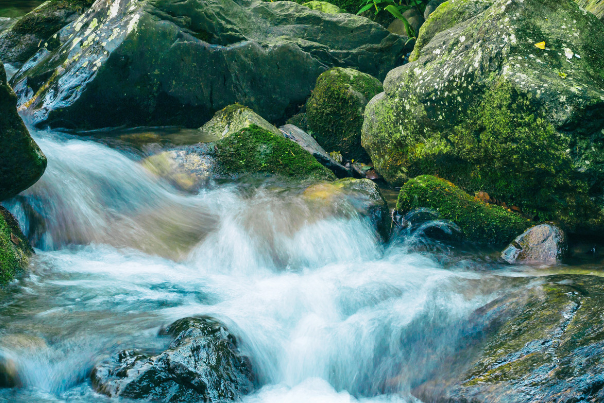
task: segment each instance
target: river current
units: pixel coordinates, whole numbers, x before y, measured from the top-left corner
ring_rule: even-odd
[[[256,377],[256,391],[243,399],[246,403],[393,402],[418,402],[409,392],[436,371],[445,360],[454,359],[453,347],[472,311],[496,297],[500,281],[485,266],[498,272],[495,262],[458,253],[422,237],[421,231],[400,233],[387,244],[380,243],[369,224],[358,215],[336,216],[314,210],[300,195],[300,189],[272,184],[256,187],[214,184],[196,194],[183,194],[141,167],[141,153],[125,147],[109,147],[99,142],[56,133],[40,132],[32,134],[48,158],[48,169],[40,181],[17,198],[4,203],[18,219],[37,249],[28,273],[0,292],[0,354],[11,362],[23,385],[17,388],[0,390],[0,402],[96,402],[117,401],[93,392],[88,375],[96,363],[124,348],[139,348],[161,351],[170,341],[157,335],[161,328],[180,318],[193,315],[210,315],[224,322],[238,339],[241,350],[250,357]]]

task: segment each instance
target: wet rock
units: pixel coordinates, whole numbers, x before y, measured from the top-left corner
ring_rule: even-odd
[[[44,3],[20,19],[5,32],[0,34],[0,60],[6,63],[24,63],[42,47],[52,51],[61,43],[55,34],[62,28],[73,21],[85,12],[92,4],[93,0],[52,0]]]
[[[542,224],[530,228],[514,240],[502,253],[502,258],[509,263],[530,264],[554,264],[559,262],[567,251],[567,242],[565,233],[559,228],[550,224]]]
[[[378,77],[384,77],[388,70],[402,63],[402,55],[408,51],[403,38],[362,17],[346,14],[330,14],[318,12],[293,2],[265,2],[257,0],[217,1],[206,0],[146,2],[101,0],[82,16],[61,30],[58,36],[61,43],[57,49],[42,48],[12,80],[24,111],[31,116],[35,124],[75,128],[93,128],[123,125],[175,125],[199,127],[209,120],[215,111],[238,102],[249,107],[269,121],[285,121],[295,108],[306,101],[320,74],[332,66],[353,67]]]
[[[413,31],[416,37],[425,20],[421,13],[415,9],[411,9],[404,12],[403,15],[406,19]],[[402,36],[408,36],[408,34],[403,21],[397,18],[388,26],[388,31]]]
[[[213,141],[217,141],[252,125],[256,125],[279,136],[281,133],[277,128],[250,109],[244,106],[238,104],[234,104],[227,107],[216,113],[213,118],[200,129],[202,136]]]
[[[22,232],[16,219],[4,207],[0,206],[0,286],[4,285],[11,281],[21,271],[27,267],[29,259],[34,252],[28,240]]]
[[[352,69],[338,68],[332,68],[318,77],[316,86],[306,105],[306,113],[309,128],[319,144],[328,152],[337,151],[341,152],[344,158],[349,160],[353,159],[367,161],[368,157],[365,151],[361,146],[361,130],[363,123],[363,114],[365,106],[370,99],[383,89],[379,79]]]
[[[223,324],[211,318],[184,318],[175,322],[166,329],[167,334],[175,338],[168,349],[160,354],[151,356],[136,350],[124,350],[109,360],[95,366],[91,376],[95,390],[108,396],[166,402],[217,402],[227,400],[236,400],[253,390],[252,382],[253,378],[250,362],[238,351],[236,338],[231,335]]]
[[[414,389],[413,394],[423,401],[459,403],[474,402],[496,403],[595,402],[604,401],[604,356],[600,353],[604,347],[604,325],[600,319],[604,310],[604,279],[595,276],[557,275],[530,279],[516,279],[517,287],[512,291],[476,311],[468,329],[473,330],[473,337],[462,341],[460,349],[449,363],[445,359],[438,375]]]
[[[440,218],[451,221],[457,225],[467,240],[483,244],[499,244],[510,242],[517,234],[522,232],[531,225],[530,221],[523,217],[500,206],[487,204],[471,196],[450,182],[433,176],[423,175],[410,180],[402,187],[398,197],[396,209],[403,214],[416,209],[427,208],[435,210]]]
[[[330,14],[337,14],[343,12],[340,8],[335,5],[328,2],[322,1],[318,1],[311,1],[301,4],[313,10],[314,10]]]
[[[368,179],[361,179],[345,178],[333,182],[316,184],[309,187],[304,191],[304,199],[315,203],[322,208],[329,207],[333,209],[332,214],[348,216],[357,214],[367,219],[378,235],[383,241],[387,241],[389,237],[391,220],[388,206],[380,191],[379,187],[375,183]],[[346,204],[341,202],[346,200]]]
[[[427,20],[432,12],[433,12],[443,3],[448,0],[430,0],[427,4],[424,13],[424,20]]]
[[[574,0],[578,5],[587,11],[592,13],[598,18],[602,21],[604,21],[604,0]]]
[[[374,97],[366,107],[362,142],[377,170],[392,185],[401,185],[409,179],[422,174],[431,174],[450,180],[468,192],[485,191],[493,198],[518,207],[526,214],[541,221],[557,221],[570,233],[597,234],[604,230],[604,215],[600,198],[604,187],[604,142],[594,143],[594,139],[602,139],[604,127],[604,76],[596,72],[603,69],[604,26],[596,17],[579,9],[571,0],[528,0],[524,1],[490,0],[450,0],[437,8],[422,27],[409,63],[390,72],[384,82],[384,93]],[[534,46],[545,41],[545,49]]]
[[[31,137],[16,109],[17,100],[13,91],[7,83],[4,67],[0,62],[0,201],[12,197],[31,186],[41,177],[45,170],[47,162],[45,156]]]
[[[316,160],[324,166],[329,169],[339,178],[343,178],[351,176],[351,172],[340,163],[333,159],[317,142],[312,136],[295,126],[290,124],[287,124],[279,128],[279,129],[285,137],[295,142],[315,157]]]

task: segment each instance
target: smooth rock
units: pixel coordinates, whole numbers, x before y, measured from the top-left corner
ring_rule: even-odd
[[[554,264],[559,262],[566,252],[568,247],[565,233],[559,228],[554,225],[548,224],[541,224],[530,228],[514,240],[502,253],[502,258],[509,263],[526,264]]]
[[[177,321],[168,327],[166,332],[175,339],[167,350],[155,356],[150,356],[136,350],[125,350],[95,367],[91,376],[94,388],[100,393],[113,397],[169,402],[191,402],[195,401],[214,402],[239,399],[253,389],[252,381],[253,377],[249,360],[238,351],[236,338],[231,335],[223,324],[211,318],[185,318]]]
[[[331,157],[317,142],[313,137],[295,125],[287,124],[279,128],[279,129],[285,137],[295,142],[315,157],[316,160],[324,166],[331,170],[338,178],[343,178],[351,176],[351,172],[346,168]]]
[[[238,102],[250,108],[271,122],[282,122],[296,112],[296,106],[304,104],[321,73],[333,66],[352,67],[381,78],[392,68],[403,63],[402,56],[409,50],[404,39],[365,18],[348,14],[326,14],[292,2],[266,2],[258,0],[123,1],[99,0],[89,11],[59,32],[60,46],[55,49],[43,47],[12,80],[23,112],[31,117],[34,124],[71,128],[90,128],[147,125],[201,127],[216,111]]]

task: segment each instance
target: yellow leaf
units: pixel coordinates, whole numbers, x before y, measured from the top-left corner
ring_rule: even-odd
[[[534,46],[540,49],[544,50],[546,45],[544,41],[542,42],[536,43]]]

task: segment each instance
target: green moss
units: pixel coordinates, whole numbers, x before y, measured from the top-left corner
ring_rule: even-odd
[[[316,86],[306,105],[306,114],[310,130],[319,143],[327,152],[338,151],[347,159],[366,161],[370,160],[361,145],[361,131],[363,123],[363,115],[366,104],[376,95],[383,90],[381,83],[376,78],[352,69],[340,68],[332,68],[319,76]]]
[[[215,143],[215,156],[223,172],[230,175],[253,174],[273,174],[294,179],[334,180],[335,176],[332,172],[317,162],[313,156],[298,145],[282,136],[276,135],[255,125],[250,126]]]
[[[340,8],[331,3],[323,1],[318,1],[314,0],[301,4],[313,10],[322,11],[320,12],[331,14],[337,14],[343,12]]]
[[[358,0],[330,0],[329,3],[339,8],[344,12],[352,14],[356,14],[360,7]],[[306,0],[292,0],[295,2],[303,5],[309,1]],[[293,1],[291,0],[275,0],[278,1]],[[272,0],[264,0],[267,1],[274,1]]]
[[[0,206],[0,286],[7,284],[10,281],[27,265],[29,257],[33,251],[29,245],[27,238],[22,234],[17,222],[14,218],[7,210]]]
[[[500,244],[508,242],[532,225],[531,221],[500,206],[486,204],[476,199],[446,180],[428,175],[423,175],[408,181],[401,189],[397,203],[397,211],[407,212],[417,208],[430,208],[436,210],[441,218],[449,220],[457,224],[467,239],[473,242],[488,244]]]

